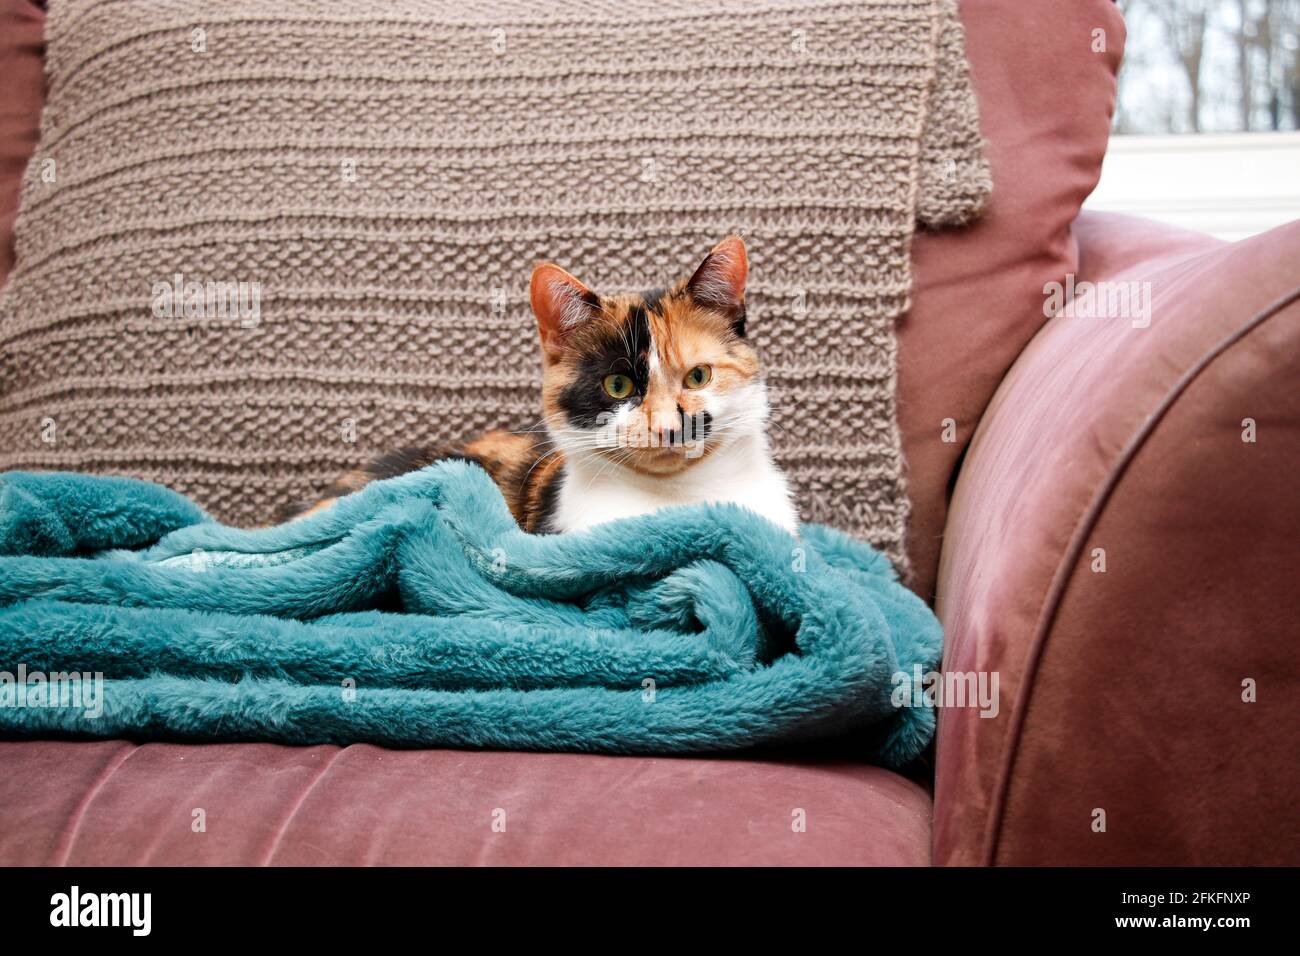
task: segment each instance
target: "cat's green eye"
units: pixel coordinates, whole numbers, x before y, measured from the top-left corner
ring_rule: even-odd
[[[698,365],[691,369],[687,374],[685,378],[685,384],[687,388],[694,389],[702,388],[710,382],[712,375],[711,367],[707,365]]]
[[[605,377],[603,381],[603,388],[608,395],[615,399],[624,399],[630,396],[633,390],[633,381],[626,375],[615,373]]]

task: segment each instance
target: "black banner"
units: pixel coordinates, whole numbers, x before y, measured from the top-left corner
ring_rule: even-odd
[[[432,947],[441,944],[431,932],[481,932],[495,943],[512,933],[537,941],[560,934],[663,945],[681,928],[711,926],[732,942],[757,930],[761,937],[775,922],[817,934],[844,933],[867,944],[878,931],[986,946],[997,938],[1043,939],[1140,938],[1184,942],[1197,937],[1228,945],[1254,931],[1279,932],[1294,915],[1285,911],[1297,878],[1294,869],[948,869],[767,871],[625,870],[614,872],[578,870],[296,869],[2,869],[4,938],[11,945],[37,935],[52,940],[75,933],[79,944],[98,939],[128,942],[146,939],[214,941],[225,938],[338,944],[352,939],[373,941],[376,933],[421,932]]]

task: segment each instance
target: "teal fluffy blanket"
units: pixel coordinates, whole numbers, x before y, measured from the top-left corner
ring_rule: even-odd
[[[897,582],[889,562],[867,546],[822,526],[805,526],[798,539],[734,505],[682,508],[563,535],[529,535],[519,530],[486,472],[466,463],[448,462],[368,487],[330,509],[278,527],[246,531],[217,524],[184,496],[145,482],[59,473],[0,476],[0,735],[342,743],[655,753],[718,751],[847,735],[883,764],[898,765],[914,757],[933,736],[933,711],[893,705],[896,676],[938,667],[941,631],[929,608]],[[104,676],[95,707],[73,706],[49,684],[43,697],[18,680],[21,674]]]

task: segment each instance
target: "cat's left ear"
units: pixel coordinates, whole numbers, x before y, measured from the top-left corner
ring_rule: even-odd
[[[748,268],[746,246],[739,236],[731,235],[715,246],[687,282],[686,288],[691,297],[701,305],[720,312],[728,317],[736,334],[743,337],[745,333],[745,312],[744,299]]]

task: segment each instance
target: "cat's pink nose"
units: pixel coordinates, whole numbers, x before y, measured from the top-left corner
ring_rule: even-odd
[[[649,422],[649,429],[655,447],[673,447],[680,444],[682,440],[682,419],[680,413],[674,408],[671,413],[651,414]]]
[[[681,442],[682,434],[680,429],[672,427],[666,428],[658,428],[654,429],[654,435],[656,440],[656,444],[660,447],[673,447]]]

